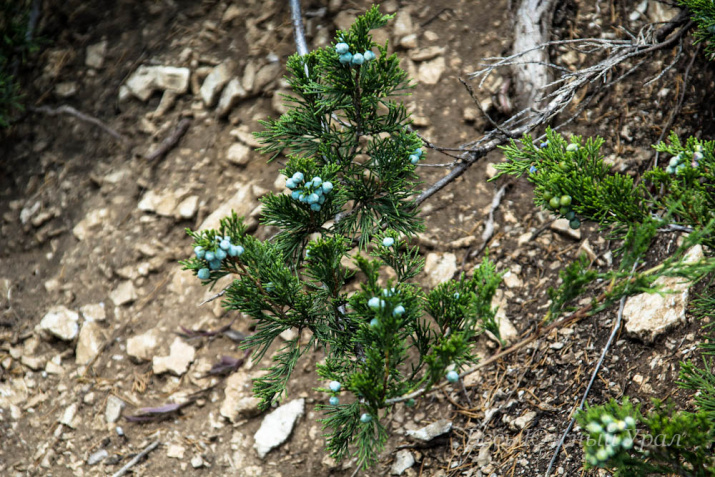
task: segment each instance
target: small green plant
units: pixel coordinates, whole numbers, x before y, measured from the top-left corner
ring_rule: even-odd
[[[586,468],[601,468],[613,470],[615,476],[630,477],[657,475],[676,475],[686,477],[710,477],[715,475],[715,458],[711,448],[715,439],[715,425],[704,412],[693,413],[684,411],[676,411],[672,403],[667,404],[654,400],[652,410],[645,414],[641,413],[640,406],[633,406],[627,397],[619,405],[614,399],[604,405],[589,407],[577,414],[576,419],[588,436],[584,444]]]
[[[225,293],[224,307],[242,312],[255,320],[256,332],[244,341],[243,348],[253,350],[253,360],[260,360],[283,331],[294,328],[299,336],[281,345],[267,374],[253,382],[263,410],[281,399],[299,358],[311,350],[323,349],[326,358],[316,371],[330,385],[318,389],[326,395],[323,422],[328,432],[327,448],[337,460],[354,453],[362,467],[372,464],[388,436],[383,417],[399,402],[408,401],[411,392],[460,379],[458,372],[476,361],[473,338],[487,327],[498,336],[491,300],[502,278],[488,258],[468,277],[463,275],[427,291],[413,281],[424,265],[417,248],[409,242],[423,226],[411,197],[418,182],[415,166],[424,156],[421,139],[408,130],[409,114],[394,96],[407,93],[411,87],[396,58],[371,40],[369,30],[384,26],[390,18],[374,7],[356,21],[349,31],[339,32],[333,46],[288,59],[289,83],[297,96],[289,98],[290,110],[279,119],[262,122],[266,130],[257,135],[273,160],[282,152],[288,157],[283,171],[289,192],[265,196],[263,223],[281,229],[271,240],[261,241],[247,234],[241,219],[234,215],[223,220],[219,229],[188,233],[194,238],[195,257],[182,263],[208,286],[227,275],[236,277]],[[347,259],[356,263],[360,275],[343,265]]]
[[[678,0],[679,4],[687,8],[692,13],[692,20],[696,23],[697,27],[694,33],[696,43],[705,43],[705,51],[710,60],[715,59],[715,4],[708,0]]]

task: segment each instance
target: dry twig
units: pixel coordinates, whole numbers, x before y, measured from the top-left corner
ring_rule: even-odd
[[[160,445],[160,441],[156,440],[150,444],[123,467],[119,471],[115,473],[112,477],[121,477],[127,473],[131,467],[135,465],[143,458]]]
[[[57,116],[63,114],[70,115],[82,121],[95,125],[122,143],[126,143],[126,139],[118,132],[97,118],[83,113],[72,107],[67,105],[64,105],[57,108],[51,108],[47,106],[33,107],[29,108],[31,112],[42,113],[51,116]]]
[[[148,161],[152,161],[161,158],[167,154],[171,149],[175,147],[186,132],[191,124],[191,119],[187,118],[183,118],[169,136],[165,139],[162,142],[157,149],[152,152],[147,154],[145,157]]]

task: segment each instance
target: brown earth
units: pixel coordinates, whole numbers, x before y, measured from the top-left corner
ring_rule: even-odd
[[[176,263],[189,256],[191,241],[183,229],[196,228],[231,196],[243,193],[239,209],[258,218],[258,196],[278,187],[280,161],[267,166],[244,133],[259,130],[258,120],[281,113],[277,92],[285,89],[282,66],[295,49],[287,4],[275,1],[152,1],[82,2],[46,2],[41,31],[48,44],[24,74],[28,105],[57,107],[66,104],[99,119],[124,135],[126,142],[119,142],[97,127],[65,115],[30,114],[6,134],[1,143],[0,178],[0,304],[0,475],[111,475],[155,439],[163,444],[132,470],[137,475],[352,475],[351,462],[339,465],[327,458],[315,405],[326,401],[313,369],[323,354],[315,351],[297,368],[287,399],[306,398],[306,411],[287,442],[260,460],[251,447],[262,416],[228,421],[220,415],[226,383],[216,378],[201,378],[222,355],[241,357],[237,344],[225,336],[189,340],[197,355],[188,372],[179,377],[152,373],[152,362],[134,363],[127,354],[127,339],[155,330],[159,342],[153,354],[166,357],[179,329],[218,329],[232,321],[236,331],[250,333],[250,321],[224,313],[219,300],[198,307],[211,294]],[[377,467],[359,475],[387,475],[398,446],[414,447],[402,434],[441,418],[454,420],[452,435],[431,447],[412,449],[416,462],[406,475],[542,475],[610,333],[616,311],[610,310],[554,333],[467,380],[467,390],[431,394],[412,409],[395,406],[389,426],[393,433]],[[458,80],[478,69],[481,58],[509,54],[511,13],[505,0],[391,2],[384,3],[382,11],[409,13],[417,47],[443,47],[434,59],[413,63],[414,45],[394,48],[418,86],[407,100],[419,132],[435,144],[450,148],[478,138],[487,126]],[[587,239],[599,258],[592,266],[607,267],[608,251],[616,247],[591,224],[583,226],[579,240],[546,229],[534,241],[518,241],[549,219],[533,206],[530,186],[522,179],[509,188],[495,216],[497,231],[487,248],[501,270],[511,270],[513,278],[502,287],[502,309],[520,333],[541,320],[549,288]],[[684,57],[656,83],[642,86],[672,61],[678,50],[658,52],[644,67],[608,91],[563,132],[606,137],[605,153],[613,156],[616,167],[636,173],[650,164],[656,142],[684,87],[684,72],[694,49],[687,40]],[[692,357],[700,326],[692,323],[649,345],[621,336],[607,357],[588,402],[597,403],[626,394],[646,403],[653,397],[672,397],[687,408],[690,397],[675,386],[680,360]],[[428,232],[419,239],[426,255],[455,253],[457,266],[468,271],[482,259],[474,256],[497,184],[487,183],[488,164],[503,160],[495,152],[422,206]],[[589,2],[566,1],[557,7],[553,38],[593,37],[620,24],[634,31],[658,11],[653,5],[639,20],[628,21],[637,4],[601,4],[599,14]],[[43,339],[33,330],[50,308],[61,304],[74,311],[93,304],[103,305],[107,317],[93,328],[101,350],[88,364],[76,363],[76,342]],[[162,98],[118,100],[121,85],[141,64],[189,67],[196,80],[165,112],[155,113]],[[229,58],[235,61],[235,74],[246,80],[246,69],[258,71],[255,88],[224,120],[203,104],[196,88],[201,73]],[[713,137],[712,67],[697,56],[685,92],[684,105],[673,126],[679,133]],[[369,6],[369,2],[332,0],[303,4],[310,47],[322,46]],[[111,394],[126,402],[125,417],[142,407],[185,402],[196,392],[203,392],[196,401],[160,423],[105,422],[106,403]],[[579,475],[582,463],[578,432],[572,432],[557,466],[559,475]],[[143,157],[175,130],[182,117],[192,119],[187,133],[165,157],[149,161]],[[506,118],[495,97],[510,74],[504,71],[479,94],[496,118]],[[86,48],[103,40],[108,44],[102,68],[85,65]],[[226,160],[229,146],[248,142],[248,160],[241,166]],[[590,60],[555,48],[551,56],[568,68]],[[648,263],[656,263],[672,249],[673,236],[662,237]],[[184,216],[174,216],[181,201],[194,195],[198,204]],[[424,184],[432,184],[446,169],[421,168]],[[109,457],[94,467],[86,463],[89,455],[106,448]],[[165,201],[142,211],[138,205],[152,192]],[[393,23],[377,36],[398,44]],[[449,163],[453,159],[430,150],[428,163]],[[267,361],[246,366],[238,373],[253,376]],[[483,340],[484,355],[495,353],[495,343]],[[430,84],[429,75],[444,66],[437,84]],[[65,98],[57,95],[68,84],[77,91]],[[133,288],[126,303],[115,293]],[[254,234],[265,239],[271,232],[259,226]],[[524,416],[523,429],[512,421]],[[75,419],[63,419],[69,407]]]

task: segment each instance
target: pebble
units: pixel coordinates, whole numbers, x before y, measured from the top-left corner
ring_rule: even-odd
[[[265,417],[254,437],[255,442],[253,446],[260,458],[263,459],[267,453],[280,445],[288,439],[296,422],[303,414],[305,410],[305,399],[301,398],[280,406]]]
[[[105,419],[107,423],[114,423],[118,421],[121,416],[121,414],[126,405],[124,401],[114,395],[110,394],[107,399],[105,410]]]
[[[197,456],[192,457],[191,461],[190,461],[193,468],[199,468],[203,466],[204,462],[201,456],[199,455],[195,455]]]
[[[76,82],[71,81],[69,82],[64,82],[58,83],[55,87],[55,94],[59,97],[64,98],[68,98],[73,96],[77,93],[79,88]]]
[[[242,166],[246,165],[249,162],[251,149],[247,146],[243,144],[239,143],[233,143],[229,148],[226,154],[226,158],[230,163]]]
[[[431,46],[428,47],[417,49],[410,51],[408,55],[410,59],[416,62],[420,62],[424,61],[431,60],[441,55],[445,52],[445,47]]]
[[[203,83],[200,89],[200,94],[204,104],[208,107],[213,107],[219,98],[219,96],[224,87],[231,79],[234,67],[234,64],[230,59],[216,66],[206,78]]]
[[[422,428],[415,430],[410,430],[406,431],[406,435],[411,438],[425,442],[429,442],[435,438],[450,432],[452,428],[452,421],[445,419],[441,419]]]
[[[434,287],[448,280],[452,279],[457,270],[457,259],[455,254],[451,253],[439,253],[435,252],[427,255],[424,268],[425,272],[428,276],[428,281],[431,287]]]
[[[393,33],[395,37],[400,38],[412,34],[414,30],[412,19],[409,11],[404,9],[399,11],[396,15],[393,25]]]
[[[125,84],[127,91],[142,101],[147,101],[156,90],[164,91],[169,90],[182,95],[188,91],[190,72],[189,68],[165,66],[151,66],[141,65],[130,77]],[[124,99],[120,93],[120,99]]]
[[[418,78],[419,82],[428,85],[433,85],[438,83],[446,68],[445,58],[441,56],[433,60],[424,62],[420,64],[418,72]]]
[[[187,371],[190,364],[195,359],[195,349],[186,343],[181,338],[176,337],[170,347],[170,351],[169,356],[161,357],[153,356],[153,373],[160,374],[170,372],[178,376],[182,375]]]
[[[169,444],[167,451],[167,457],[171,458],[180,459],[184,458],[185,451],[185,447],[177,444]]]
[[[262,91],[275,79],[277,78],[281,69],[281,66],[279,62],[272,62],[274,63],[269,63],[263,66],[256,74],[253,86],[253,90],[257,92]]]
[[[42,338],[47,339],[54,337],[66,341],[71,341],[75,339],[79,332],[79,314],[63,306],[55,306],[50,309],[35,329]]]
[[[85,305],[80,308],[80,311],[86,323],[87,322],[101,322],[105,321],[107,316],[104,303],[102,302],[97,304],[91,304]]]
[[[226,381],[225,392],[225,397],[220,409],[220,414],[227,419],[234,423],[243,418],[255,416],[259,413],[258,405],[261,400],[252,393],[253,381],[253,377],[242,371],[231,374]]]
[[[108,42],[104,40],[97,43],[88,46],[86,50],[85,65],[91,68],[99,69],[103,67],[106,54],[107,50]]]
[[[397,452],[392,466],[390,472],[393,475],[401,475],[408,469],[414,465],[415,461],[414,455],[408,450],[402,449]]]
[[[153,212],[160,216],[173,217],[179,201],[179,197],[182,193],[176,193],[172,191],[164,191],[159,193],[149,189],[144,195],[138,205],[139,210],[147,212]]]
[[[178,220],[183,219],[190,219],[194,217],[198,211],[199,197],[195,195],[193,195],[186,198],[179,203],[174,213],[174,217]]]
[[[522,430],[529,426],[529,424],[533,421],[536,416],[536,412],[532,411],[529,411],[522,415],[523,416],[518,417],[509,423],[509,427],[514,430]]]
[[[90,466],[96,465],[109,456],[108,451],[105,449],[101,449],[91,454],[87,460],[87,464]]]
[[[98,323],[91,321],[87,321],[82,324],[75,351],[76,364],[81,365],[86,365],[93,361],[101,351],[105,338],[103,331]]]
[[[581,240],[581,229],[572,229],[569,225],[569,221],[565,218],[561,218],[551,222],[550,229],[555,231],[561,234],[572,238],[577,240]]]
[[[131,281],[127,280],[119,284],[109,295],[109,296],[113,303],[117,306],[121,306],[135,301],[138,297],[135,287]]]
[[[400,39],[400,46],[401,46],[406,49],[412,49],[417,48],[418,43],[417,42],[417,35],[415,34],[409,34]]]
[[[237,78],[232,78],[224,89],[219,100],[216,112],[219,118],[222,118],[228,115],[231,111],[240,101],[248,96],[246,91],[241,84],[240,80]]]
[[[155,350],[158,345],[158,339],[155,331],[153,330],[146,333],[132,337],[127,340],[127,355],[139,362],[150,360],[153,356]]]
[[[75,428],[77,423],[76,424],[75,419],[78,407],[77,403],[72,403],[66,408],[58,422],[71,428]]]
[[[89,212],[80,222],[76,224],[72,231],[74,236],[79,240],[82,241],[86,239],[90,230],[100,225],[102,225],[112,220],[112,215],[108,209],[104,208],[96,209]]]

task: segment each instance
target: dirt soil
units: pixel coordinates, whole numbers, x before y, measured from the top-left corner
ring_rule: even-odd
[[[285,59],[295,51],[287,2],[271,0],[128,0],[93,2],[46,0],[40,30],[46,46],[24,73],[29,106],[70,106],[101,120],[124,137],[120,142],[100,128],[67,115],[30,114],[4,136],[0,145],[0,475],[84,476],[113,474],[153,441],[162,443],[131,470],[135,475],[279,476],[354,475],[354,461],[336,463],[328,457],[315,405],[327,401],[313,370],[323,354],[318,350],[298,365],[286,401],[305,397],[306,409],[288,441],[259,460],[252,443],[263,416],[222,416],[228,381],[205,374],[223,356],[242,357],[230,334],[182,340],[196,352],[187,372],[154,374],[153,356],[166,357],[182,328],[216,330],[229,324],[239,333],[250,333],[252,324],[246,317],[228,315],[217,300],[198,306],[213,294],[177,264],[191,253],[191,240],[183,230],[208,224],[226,201],[258,224],[260,195],[282,189],[280,160],[267,166],[249,133],[261,129],[257,120],[280,114]],[[613,309],[538,340],[535,344],[465,380],[466,388],[430,394],[411,409],[396,405],[388,419],[392,435],[377,467],[358,475],[388,475],[398,449],[408,449],[416,461],[403,475],[543,475],[558,441],[583,393],[616,316]],[[389,1],[382,11],[399,12],[399,20],[376,34],[380,43],[387,38],[418,86],[407,100],[419,132],[435,144],[450,148],[478,138],[489,127],[458,80],[477,70],[481,59],[510,53],[512,12],[508,0]],[[496,232],[488,245],[490,257],[510,274],[499,293],[501,310],[519,334],[543,319],[548,288],[558,283],[558,271],[590,245],[594,267],[607,268],[615,245],[588,223],[573,237],[542,227],[550,217],[533,206],[530,186],[523,179],[510,186],[495,216]],[[659,81],[643,86],[674,59],[678,49],[658,52],[647,64],[598,98],[564,133],[602,136],[615,167],[635,174],[652,163],[652,149],[684,89],[684,73],[694,49],[687,40],[683,56]],[[669,396],[688,409],[690,397],[675,386],[680,361],[693,356],[700,324],[690,323],[649,345],[619,335],[589,396],[591,404],[627,394],[639,402]],[[480,248],[482,231],[497,184],[485,182],[502,156],[495,152],[422,206],[428,232],[419,238],[425,255],[455,260],[458,270],[470,271],[482,258],[471,253]],[[561,2],[556,9],[554,39],[623,34],[616,24],[633,31],[669,12],[651,0],[647,12],[630,21],[637,2]],[[696,56],[684,94],[683,108],[672,126],[680,133],[713,137],[713,67]],[[371,4],[363,1],[316,0],[303,3],[310,48],[322,46]],[[141,65],[185,67],[192,71],[188,93],[120,99],[126,79]],[[223,119],[202,101],[199,88],[208,71],[229,58],[248,93]],[[79,314],[80,337],[47,339],[36,327],[58,305]],[[119,397],[125,418],[143,407],[188,403],[163,421],[140,423],[108,419]],[[453,420],[452,433],[426,447],[418,447],[403,434],[440,419]],[[496,119],[509,117],[498,96],[511,76],[507,69],[476,93]],[[558,475],[581,475],[580,433],[573,431],[555,467]],[[173,133],[183,118],[191,121],[185,136],[165,156],[149,161],[145,156]],[[570,69],[591,59],[565,50],[551,50],[553,61]],[[673,248],[677,236],[661,236],[648,265],[659,262]],[[130,356],[130,338],[148,336],[142,360]],[[248,380],[269,362],[248,363],[236,374]],[[425,185],[447,173],[445,168],[420,168]],[[87,62],[87,51],[106,40],[101,64]],[[497,351],[495,343],[485,338],[479,343],[485,357]],[[428,163],[449,163],[452,158],[430,150]],[[438,47],[428,60],[418,57],[424,47]],[[272,231],[257,225],[254,235],[267,239]],[[104,449],[107,456],[92,466],[88,459]],[[523,240],[536,230],[544,230],[533,240]],[[433,278],[425,273],[420,279],[428,286]]]

